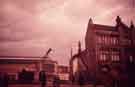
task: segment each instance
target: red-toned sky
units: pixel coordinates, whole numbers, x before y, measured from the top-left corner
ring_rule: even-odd
[[[43,56],[47,50],[50,46],[53,50],[53,51],[50,55],[51,58],[58,61],[61,64],[68,64],[68,61],[70,57],[70,52],[71,46],[74,50],[74,53],[76,53],[77,42],[80,40],[84,45],[84,38],[86,30],[88,20],[91,16],[95,24],[96,23],[111,25],[115,25],[115,19],[117,15],[121,16],[123,21],[128,24],[130,23],[131,19],[135,22],[135,9],[131,9],[132,7],[132,2],[130,2],[134,0],[0,0],[0,55],[10,55],[37,56]]]

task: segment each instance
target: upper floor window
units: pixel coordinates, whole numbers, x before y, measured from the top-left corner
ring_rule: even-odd
[[[102,44],[100,43],[102,43],[102,38],[103,37],[99,36],[97,38],[98,43]]]
[[[100,60],[102,61],[106,61],[107,57],[107,55],[105,54],[100,54]]]
[[[111,41],[110,39],[111,42],[109,42],[113,45],[117,45],[118,43],[118,37],[110,37]]]
[[[120,59],[119,55],[111,55],[112,61],[117,62],[115,61],[120,61]]]
[[[121,44],[126,45],[130,45],[132,41],[129,39],[125,39],[123,38],[121,42]]]
[[[98,36],[97,37],[97,43],[107,45],[118,45],[119,42],[118,37],[114,37],[106,35],[100,35]]]

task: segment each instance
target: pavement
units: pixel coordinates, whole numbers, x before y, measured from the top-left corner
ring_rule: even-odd
[[[41,87],[40,83],[37,81],[36,81],[32,83],[27,84],[29,83],[25,84],[23,84],[15,82],[13,83],[9,83],[9,87]],[[60,86],[58,87],[94,87],[93,84],[84,85],[82,86],[75,84],[73,84],[69,82],[70,83],[66,82],[68,83],[65,82],[64,83],[60,83]],[[48,81],[46,86],[44,87],[53,87],[52,82],[50,81]],[[98,87],[105,87],[102,85],[97,85],[99,86],[95,86]]]
[[[11,84],[13,85],[9,85],[9,87],[41,87],[41,85],[37,84],[20,84],[22,85],[18,84]],[[65,84],[61,84],[60,87],[95,87],[92,85],[85,85],[81,86],[77,85]],[[54,87],[50,85],[50,86],[47,85],[46,87]],[[95,86],[98,87],[105,87],[103,86]]]

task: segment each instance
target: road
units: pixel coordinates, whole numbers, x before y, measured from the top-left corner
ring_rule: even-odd
[[[35,82],[27,84],[23,84],[19,83],[15,82],[17,83],[11,83],[10,82],[9,87],[41,87],[40,83],[37,81],[35,81]],[[80,86],[79,85],[70,83],[71,82],[68,83],[64,82],[66,83],[61,83],[59,87],[94,87],[93,84],[86,85]],[[48,80],[47,85],[46,87],[53,87],[52,84],[51,80],[50,83]],[[102,85],[97,85],[99,86],[95,86],[98,87],[105,87]]]
[[[22,84],[24,85],[20,84],[22,85],[18,84],[11,84],[13,85],[9,85],[9,87],[42,87],[38,84]],[[64,84],[59,86],[62,87],[81,87],[78,85],[71,85],[67,84],[69,85]],[[80,86],[83,87],[94,87],[91,85],[86,85],[84,86]],[[52,86],[45,86],[48,87],[54,87]],[[101,86],[100,85],[100,87],[101,87]],[[103,86],[102,85],[102,87],[103,87]]]

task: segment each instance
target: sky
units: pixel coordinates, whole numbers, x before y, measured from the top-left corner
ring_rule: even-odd
[[[92,18],[94,23],[99,24],[110,25],[115,26],[115,19],[117,15],[121,15],[122,21],[129,25],[131,20],[135,23],[135,8],[133,5],[133,1],[135,2],[134,0],[0,0],[0,55],[17,56],[44,56],[44,55],[49,48],[53,49],[49,56],[52,59],[58,61],[59,64],[66,65],[69,63],[70,55],[70,51],[72,47],[73,49],[73,53],[77,53],[77,44],[80,40],[82,44],[82,48],[85,49],[84,42],[85,35],[89,18]]]

